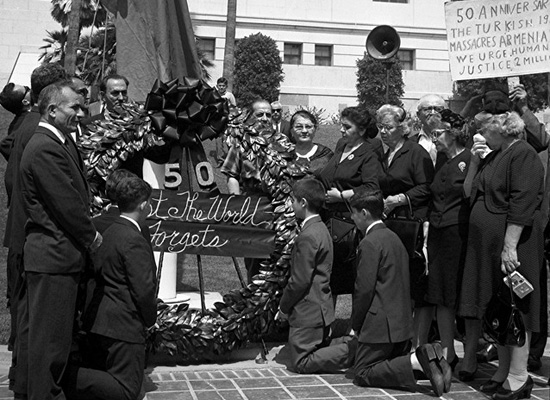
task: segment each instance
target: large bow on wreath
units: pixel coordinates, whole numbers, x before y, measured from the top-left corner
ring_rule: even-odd
[[[183,145],[197,143],[198,139],[202,141],[220,136],[224,131],[228,121],[229,109],[226,101],[217,91],[198,79],[184,77],[181,84],[177,78],[166,83],[156,80],[151,91],[148,95],[145,106],[146,110],[152,111],[151,120],[152,126],[159,132],[163,132],[164,136],[178,139]]]

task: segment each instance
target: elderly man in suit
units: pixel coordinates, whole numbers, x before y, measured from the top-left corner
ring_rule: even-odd
[[[20,180],[19,175],[21,158],[26,145],[34,134],[40,120],[40,114],[36,104],[41,91],[47,86],[57,81],[66,79],[66,71],[57,64],[44,64],[34,69],[31,75],[31,103],[34,104],[29,112],[24,113],[18,126],[14,128],[11,135],[3,139],[0,147],[9,148],[8,161],[4,177],[9,207],[3,245],[8,248],[7,270],[8,280],[8,293],[10,297],[11,331],[10,343],[14,344],[14,351],[12,352],[13,364],[9,374],[10,378],[10,385],[16,393],[26,393],[26,356],[19,358],[18,354],[26,352],[26,343],[22,340],[17,340],[19,325],[17,318],[22,312],[18,304],[26,287],[24,283],[22,258],[25,235],[24,227],[26,219],[26,215],[23,206],[23,199],[20,187]]]
[[[293,140],[291,130],[290,122],[282,118],[283,109],[282,105],[279,101],[275,101],[271,103],[273,128],[276,133],[282,133],[288,137],[291,141]]]
[[[20,168],[20,179],[24,210],[26,214],[24,256],[23,260],[27,289],[24,299],[24,313],[18,325],[28,325],[28,376],[27,393],[28,399],[65,399],[60,382],[70,355],[78,288],[81,275],[85,267],[86,253],[95,251],[101,244],[102,238],[93,225],[89,211],[89,190],[83,169],[84,165],[71,135],[84,115],[82,107],[83,99],[73,88],[71,82],[60,82],[48,86],[41,92],[38,104],[41,117],[39,124],[23,152]]]
[[[420,98],[417,107],[417,116],[421,124],[421,129],[414,138],[417,143],[418,143],[428,152],[433,163],[435,165],[437,157],[437,150],[431,138],[431,130],[434,128],[429,125],[436,123],[437,119],[432,118],[447,107],[445,101],[441,96],[434,94],[429,94]]]

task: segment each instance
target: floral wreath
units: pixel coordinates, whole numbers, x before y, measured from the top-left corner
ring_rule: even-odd
[[[255,281],[243,288],[233,290],[223,295],[223,302],[215,302],[214,308],[203,311],[199,309],[190,309],[187,303],[169,305],[159,300],[157,315],[157,324],[150,329],[147,344],[149,350],[163,352],[173,356],[181,356],[187,361],[197,361],[224,354],[240,347],[249,341],[258,339],[268,333],[272,327],[282,293],[290,275],[290,258],[298,227],[292,207],[292,201],[290,195],[292,182],[304,172],[297,166],[288,161],[284,156],[292,151],[294,147],[283,134],[281,139],[269,144],[246,115],[241,115],[231,120],[225,133],[226,140],[239,145],[242,157],[260,164],[260,182],[273,207],[273,225],[275,232],[275,248],[268,260],[261,263],[260,272]],[[161,138],[155,129],[154,112],[134,103],[124,104],[124,115],[107,115],[105,120],[94,122],[81,139],[80,146],[87,169],[87,175],[94,197],[92,208],[97,211],[106,203],[101,197],[101,188],[107,176],[125,160],[136,152],[160,144]]]

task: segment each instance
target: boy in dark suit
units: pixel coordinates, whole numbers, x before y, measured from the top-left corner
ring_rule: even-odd
[[[334,310],[329,281],[332,268],[333,250],[332,240],[328,231],[318,214],[325,202],[325,190],[320,182],[312,179],[306,179],[296,183],[293,188],[293,208],[297,219],[301,221],[301,231],[297,237],[293,248],[291,262],[291,275],[280,302],[279,311],[276,318],[283,320],[289,319],[290,328],[288,345],[290,349],[291,363],[291,369],[299,373],[313,373],[319,371],[326,370],[327,356],[323,350],[330,344],[330,326],[334,319]]]
[[[156,318],[156,288],[155,265],[151,247],[139,230],[149,211],[149,200],[152,190],[149,184],[137,177],[124,178],[116,187],[116,196],[121,215],[104,232],[104,243],[94,258],[97,284],[91,303],[85,313],[83,320],[84,329],[88,332],[88,351],[83,354],[84,361],[89,363],[89,368],[71,367],[65,377],[65,389],[68,397],[81,400],[92,399],[135,399],[139,394],[143,379],[143,372],[145,365],[145,341],[147,328],[155,324]]]
[[[352,218],[357,226],[365,235],[358,248],[358,261],[352,311],[352,327],[357,335],[354,366],[355,384],[361,386],[386,387],[413,387],[417,384],[413,374],[413,369],[423,371],[430,380],[433,391],[439,396],[449,391],[451,382],[451,369],[445,360],[440,344],[425,344],[417,348],[415,353],[410,354],[413,325],[409,283],[408,255],[405,248],[397,235],[386,227],[382,221],[384,205],[382,191],[358,191],[350,200],[352,211]]]

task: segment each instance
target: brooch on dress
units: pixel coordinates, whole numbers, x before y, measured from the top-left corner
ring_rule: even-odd
[[[465,172],[464,171],[466,167],[466,163],[465,162],[461,162],[458,164],[458,168],[459,168],[461,172]]]
[[[347,159],[351,161],[354,157],[354,154],[352,154],[348,156]]]

